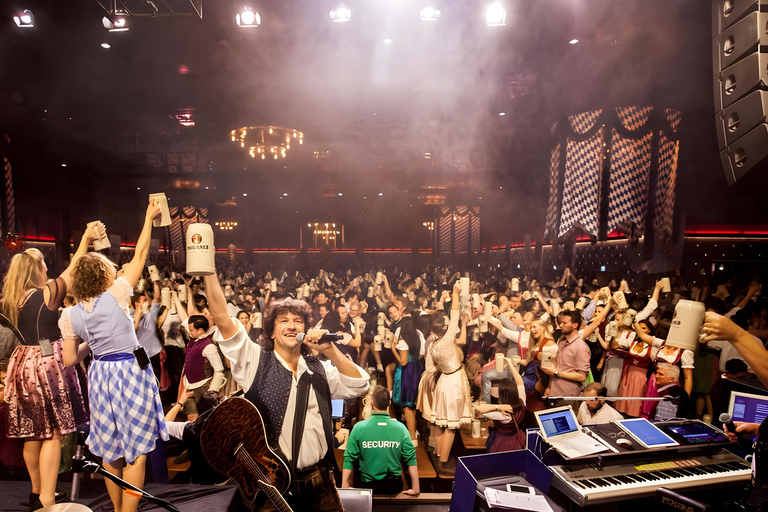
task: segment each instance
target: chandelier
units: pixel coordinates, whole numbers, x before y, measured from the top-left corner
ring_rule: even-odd
[[[231,141],[239,144],[241,148],[248,148],[249,155],[253,158],[260,156],[263,160],[270,156],[277,160],[279,157],[285,158],[288,150],[290,150],[292,143],[303,144],[303,133],[293,129],[271,126],[254,126],[250,127],[242,127],[231,130]]]

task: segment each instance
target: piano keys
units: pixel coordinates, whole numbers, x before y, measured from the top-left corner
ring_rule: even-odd
[[[630,462],[626,460],[613,462],[607,457],[601,467],[598,463],[561,465],[549,466],[553,474],[552,485],[576,503],[581,506],[653,496],[658,487],[692,489],[722,485],[747,484],[751,478],[751,469],[749,463],[723,448],[711,454],[672,454],[664,456],[660,453],[658,459],[652,461]]]

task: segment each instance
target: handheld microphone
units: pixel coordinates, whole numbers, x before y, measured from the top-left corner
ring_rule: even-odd
[[[740,437],[741,433],[736,432],[736,427],[732,420],[732,416],[726,412],[720,414],[719,421],[724,424],[728,431],[735,434],[735,435]]]
[[[338,334],[334,333],[324,333],[317,342],[322,342],[339,341],[343,339],[343,335]],[[296,338],[299,343],[303,342],[306,335],[304,332],[296,334]]]

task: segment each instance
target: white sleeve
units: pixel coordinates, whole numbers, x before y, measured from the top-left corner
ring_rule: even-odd
[[[218,348],[213,344],[209,344],[203,349],[202,353],[205,358],[207,358],[212,367],[215,372],[224,372],[224,366],[222,361],[220,357]]]
[[[409,350],[408,344],[407,343],[404,339],[400,338],[397,343],[396,346],[396,350],[401,351],[401,350],[405,351]]]
[[[681,361],[681,365],[683,369],[694,369],[694,352],[690,350],[686,349],[682,352]]]
[[[499,332],[499,337],[502,337],[510,341],[517,343],[519,343],[520,337],[522,331],[514,331],[505,327],[501,327],[503,328]]]
[[[658,307],[658,303],[654,299],[650,299],[646,306],[636,315],[635,320],[637,322],[647,319]]]
[[[71,319],[70,315],[72,307],[66,307],[62,312],[58,322],[58,325],[63,339],[78,339],[77,333],[74,333],[71,323]]]
[[[169,436],[170,436],[179,440],[183,439],[184,428],[185,428],[187,422],[166,422],[166,426]]]
[[[526,405],[526,394],[524,385],[520,386],[517,386],[518,395],[524,406]]]
[[[335,366],[329,361],[324,361],[321,363],[325,366],[326,377],[330,390],[333,399],[343,399],[359,397],[365,395],[368,391],[370,383],[370,376],[360,366],[355,365],[360,377],[356,378],[346,376],[341,374]]]
[[[218,329],[213,335],[213,340],[218,344],[225,356],[231,363],[230,367],[234,380],[244,389],[249,389],[255,377],[258,367],[260,357],[261,347],[257,344],[252,342],[248,336],[242,323],[233,319],[238,328],[237,333],[232,337],[225,340]]]

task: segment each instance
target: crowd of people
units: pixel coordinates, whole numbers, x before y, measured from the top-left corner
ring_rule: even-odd
[[[482,417],[495,418],[486,445],[490,453],[525,448],[524,430],[535,425],[532,412],[559,405],[571,404],[583,424],[633,417],[661,420],[678,417],[716,418],[725,408],[720,373],[749,378],[753,369],[728,340],[710,340],[695,351],[665,344],[677,301],[698,300],[710,311],[729,318],[762,347],[768,335],[768,310],[757,281],[696,288],[675,277],[646,287],[604,275],[580,276],[568,269],[551,281],[491,268],[487,273],[468,273],[437,265],[423,268],[317,269],[251,269],[231,255],[217,262],[218,274],[194,279],[168,263],[145,267],[157,205],[149,204],[133,257],[123,265],[88,249],[88,242],[100,236],[101,224],[88,227],[66,271],[49,281],[41,252],[31,248],[13,257],[4,281],[2,309],[4,330],[13,334],[0,341],[0,367],[4,381],[3,446],[23,441],[23,461],[32,483],[31,508],[53,505],[63,437],[79,428],[88,430],[87,449],[113,474],[139,487],[144,484],[145,460],[160,439],[183,438],[185,429],[220,400],[240,390],[264,415],[268,443],[286,458],[295,477],[293,503],[302,509],[337,510],[340,505],[334,487],[332,446],[347,447],[340,486],[390,479],[380,492],[400,492],[398,459],[413,469],[415,447],[424,446],[439,473],[452,474],[456,432]],[[138,499],[106,481],[116,511],[136,511]],[[331,422],[330,399],[345,399],[341,425]],[[397,423],[379,435],[368,418],[388,416]],[[204,483],[217,472],[198,467],[191,480]],[[410,494],[419,494],[418,475],[410,469]],[[379,459],[365,453],[372,448],[390,450]],[[671,396],[672,400],[620,400]],[[568,400],[584,396],[593,401]]]

